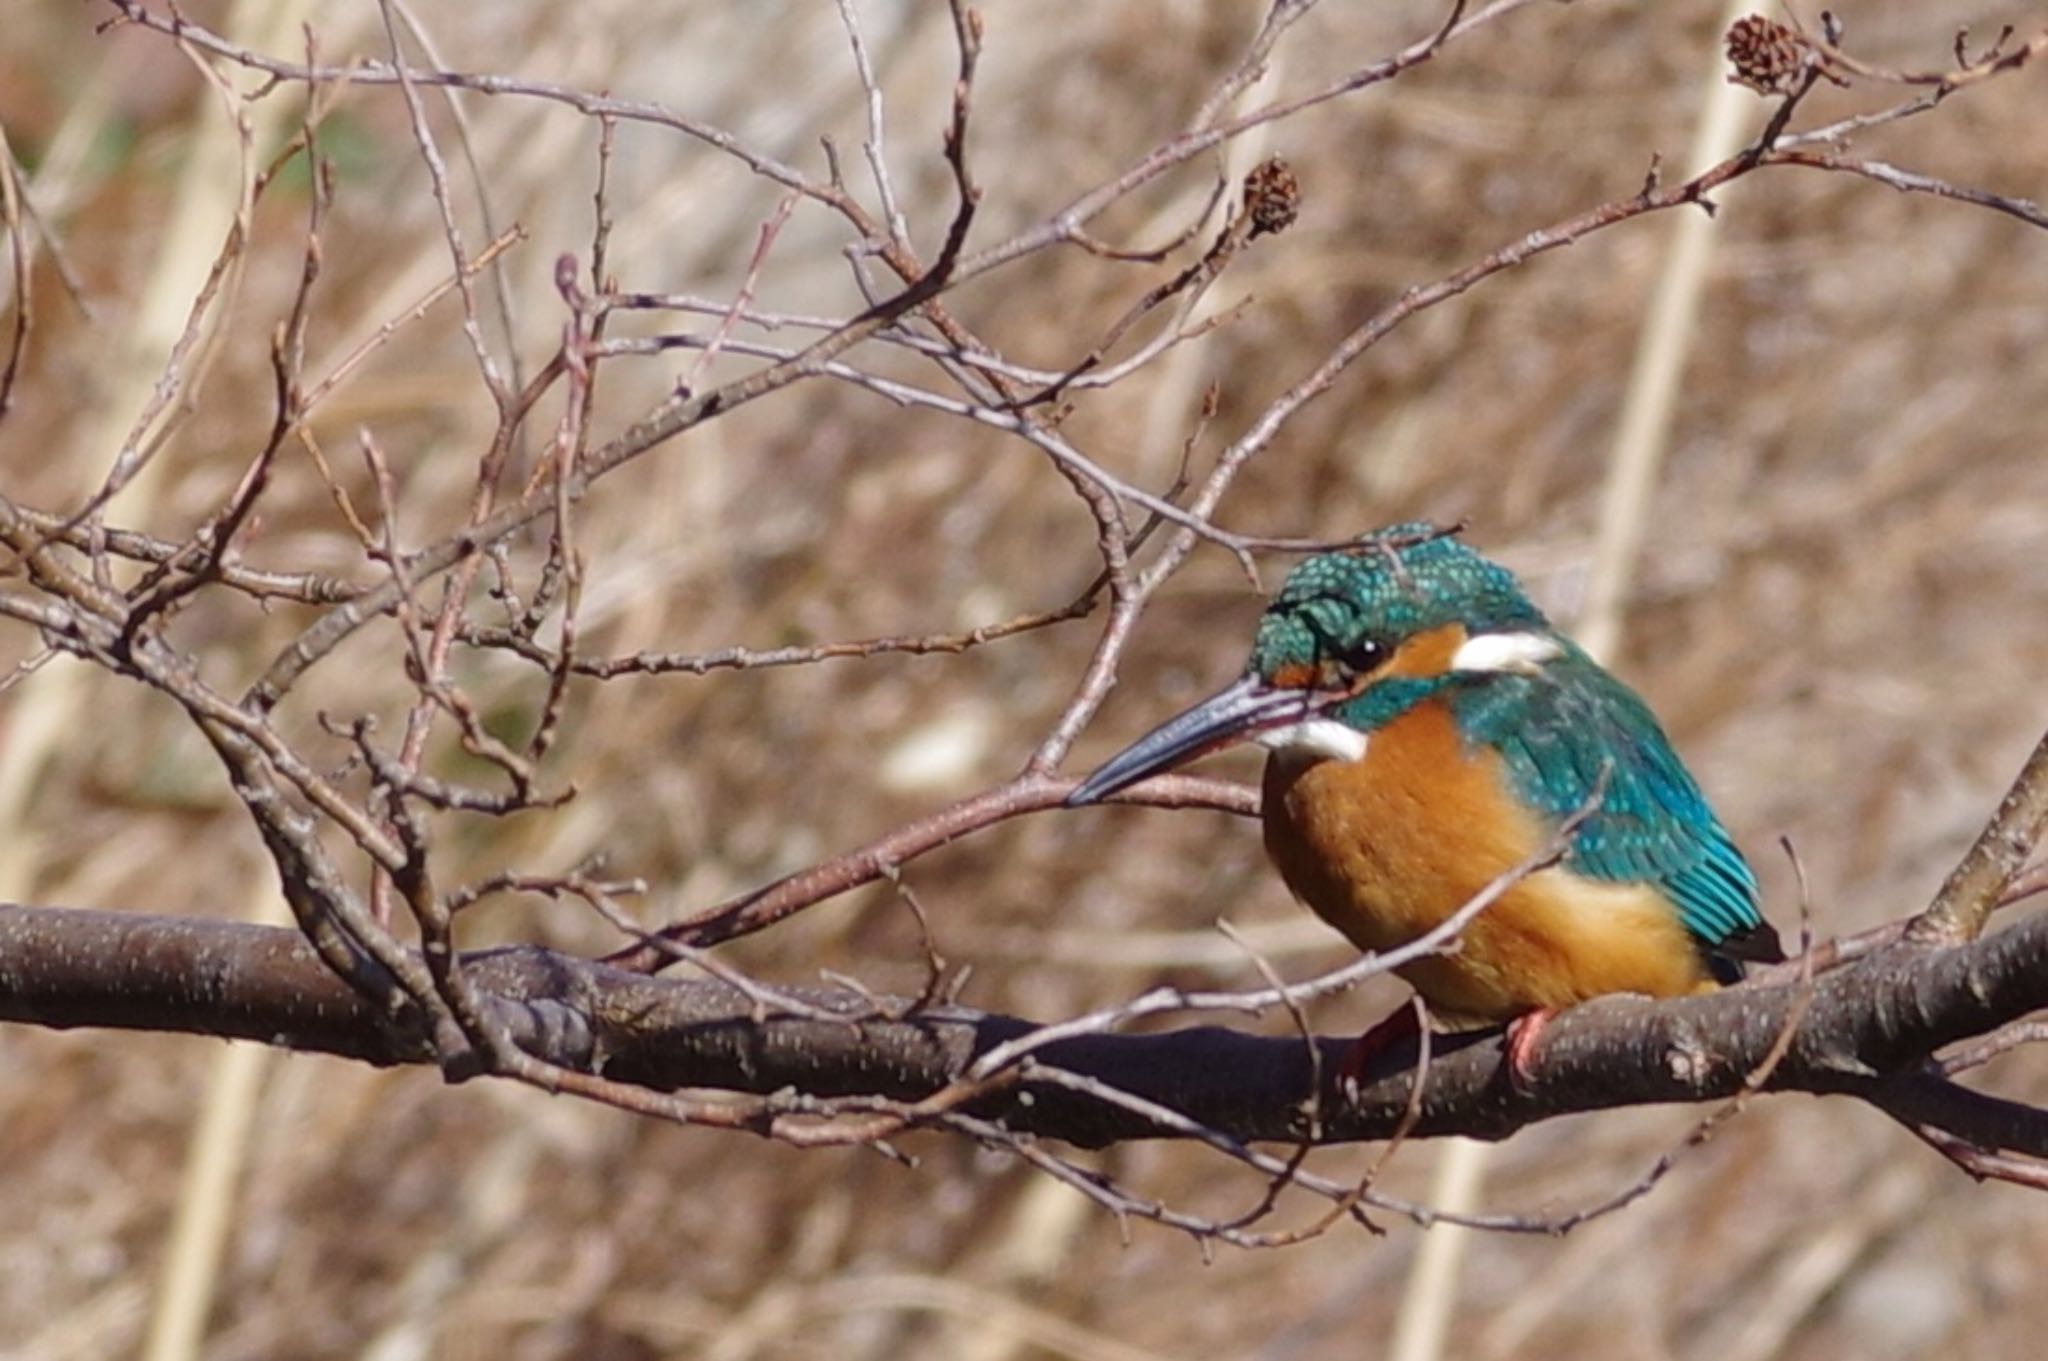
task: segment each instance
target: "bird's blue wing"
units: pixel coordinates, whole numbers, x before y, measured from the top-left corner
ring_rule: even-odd
[[[1566,642],[1567,653],[1547,663],[1539,675],[1489,675],[1485,684],[1462,690],[1452,700],[1467,738],[1499,750],[1519,798],[1560,820],[1587,804],[1607,771],[1601,803],[1580,828],[1564,863],[1581,874],[1606,881],[1654,883],[1672,899],[1688,932],[1710,949],[1766,931],[1754,875],[1645,704],[1582,652]]]

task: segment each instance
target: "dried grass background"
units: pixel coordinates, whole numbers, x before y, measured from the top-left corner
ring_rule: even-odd
[[[1618,667],[1651,698],[1764,877],[1772,917],[1795,926],[1794,883],[1774,840],[1799,847],[1820,932],[1859,929],[1924,904],[2040,730],[2048,659],[2048,237],[2007,218],[1839,177],[1777,170],[1733,190]],[[298,1056],[267,1070],[205,1355],[218,1358],[1250,1358],[1284,1361],[1375,1355],[1421,1232],[1404,1223],[1251,1254],[1113,1221],[1016,1166],[948,1139],[911,1139],[920,1167],[670,1127],[514,1088]],[[1866,1109],[1784,1098],[1758,1102],[1645,1201],[1561,1239],[1485,1236],[1474,1245],[1452,1355],[1715,1358],[2035,1356],[2047,1326],[2048,1201],[2012,1187],[1978,1187]],[[1653,152],[1683,153],[1720,6],[1584,4],[1527,9],[1397,83],[1318,108],[1269,134],[1305,185],[1301,224],[1234,263],[1218,295],[1252,305],[1185,355],[1078,408],[1068,429],[1132,481],[1165,484],[1208,381],[1225,439],[1374,306],[1568,212],[1633,190]],[[586,648],[694,650],[970,627],[1065,600],[1093,574],[1092,525],[1041,457],[992,433],[815,382],[707,426],[606,481],[584,508]],[[562,866],[595,851],[656,886],[643,912],[662,921],[866,839],[1018,765],[1076,678],[1093,634],[1079,622],[966,653],[584,687],[556,764],[583,797],[444,848],[459,873]],[[1581,596],[1608,441],[1666,225],[1643,220],[1515,270],[1407,325],[1295,421],[1226,499],[1220,518],[1241,531],[1336,536],[1402,517],[1461,518],[1563,618]],[[1050,1019],[1171,979],[1252,979],[1211,922],[1239,923],[1292,973],[1343,957],[1268,872],[1254,827],[1213,814],[1097,810],[1017,821],[930,856],[907,872],[977,1004]],[[167,42],[130,31],[94,37],[91,6],[16,4],[0,37],[0,119],[100,311],[84,321],[42,269],[36,360],[0,437],[0,477],[32,504],[74,503],[112,455],[86,440],[191,139],[222,107]],[[0,1031],[0,1355],[46,1361],[136,1352],[213,1044],[186,1038]],[[256,840],[207,753],[167,705],[68,661],[37,677],[72,691],[73,717],[23,787],[9,872],[23,901],[234,915],[271,883]],[[445,62],[662,100],[809,164],[821,131],[860,146],[860,93],[832,5],[504,1],[420,8]],[[971,152],[989,193],[976,239],[1026,223],[1174,129],[1264,8],[1219,0],[992,0]],[[311,344],[316,371],[446,271],[446,247],[401,100],[391,90],[352,92],[330,131],[343,174]],[[405,530],[417,543],[457,518],[492,418],[452,308],[402,332],[315,423],[332,450],[372,427],[399,470]],[[696,143],[633,126],[620,129],[613,266],[627,286],[730,295],[777,193]],[[265,204],[235,325],[149,496],[116,520],[181,531],[219,500],[270,422],[267,338],[296,281],[302,196]],[[588,243],[596,126],[557,107],[465,100],[498,218],[531,234],[507,259],[521,353],[545,355],[562,323],[551,263]],[[1205,551],[1151,612],[1081,766],[1236,672],[1259,602],[1225,554]],[[1644,1110],[1567,1120],[1516,1137],[1495,1166],[1490,1205],[1565,1209],[1625,1186],[1693,1123],[1695,1112]],[[963,319],[1019,357],[1072,355],[1158,276],[1065,250],[958,294]],[[1887,159],[2016,195],[2048,184],[2042,76],[2027,71],[1884,134]],[[913,222],[943,223],[950,186],[936,149],[954,72],[943,6],[865,3]],[[878,889],[825,904],[733,951],[766,978],[915,986],[915,937],[897,899]],[[1325,4],[1287,44],[1269,89],[1306,88],[1426,32],[1435,6]],[[2022,7],[1842,4],[1854,50],[1894,64],[1940,65],[1955,25],[1989,34]],[[833,223],[799,209],[761,279],[764,307],[840,314],[858,307]],[[1195,1148],[1127,1146],[1104,1162],[1152,1195],[1215,1215],[1255,1202],[1258,1184]],[[261,561],[348,571],[360,555],[303,466],[266,502]],[[474,936],[603,949],[614,940],[584,913],[537,903],[482,915]],[[297,622],[223,607],[188,623],[219,656],[257,665]],[[1113,240],[1155,240],[1207,191],[1206,170],[1140,196],[1103,226]],[[389,637],[310,687],[403,708]],[[615,422],[659,394],[688,359],[613,368],[599,413]],[[384,50],[372,4],[313,14],[328,57]],[[463,679],[508,709],[537,701],[533,673],[506,664]],[[1320,1028],[1361,1027],[1401,997],[1391,984],[1322,1009]],[[2048,1069],[2022,1059],[1993,1073],[2005,1090],[2048,1096]],[[1422,1195],[1433,1150],[1397,1158],[1389,1189]],[[0,742],[23,740],[22,687],[0,697]],[[1361,1148],[1318,1155],[1332,1174],[1368,1165]],[[0,666],[27,655],[20,629],[0,633]]]

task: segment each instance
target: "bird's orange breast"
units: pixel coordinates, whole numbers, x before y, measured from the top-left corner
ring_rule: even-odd
[[[1268,762],[1264,785],[1265,846],[1289,886],[1315,913],[1366,951],[1403,945],[1439,925],[1481,889],[1543,846],[1550,829],[1511,796],[1499,755],[1465,743],[1445,702],[1432,699],[1372,733],[1364,757],[1355,761],[1307,758],[1282,750]],[[1594,881],[1560,866],[1537,872],[1516,884],[1465,928],[1454,950],[1405,965],[1399,972],[1452,1024],[1502,1021],[1535,1009],[1562,1007],[1618,990],[1667,997],[1711,987],[1698,953],[1671,905],[1653,885]]]

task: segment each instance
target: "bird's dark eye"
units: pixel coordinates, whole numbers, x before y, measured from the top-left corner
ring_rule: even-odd
[[[1336,653],[1336,659],[1346,668],[1355,674],[1364,674],[1384,663],[1386,651],[1380,643],[1370,639],[1361,639],[1347,645]]]

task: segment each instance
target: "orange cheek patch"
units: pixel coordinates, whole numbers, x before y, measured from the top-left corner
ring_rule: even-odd
[[[1450,670],[1453,657],[1469,637],[1462,624],[1452,623],[1414,636],[1405,642],[1381,665],[1356,677],[1348,688],[1354,693],[1362,691],[1367,680],[1393,676],[1428,677],[1440,675]],[[1344,688],[1344,678],[1334,664],[1287,663],[1277,669],[1269,682],[1276,688],[1328,691]]]
[[[1381,674],[1392,676],[1428,677],[1442,674],[1451,669],[1451,661],[1468,636],[1463,624],[1452,623],[1414,636],[1402,644]]]
[[[1275,687],[1285,689],[1309,689],[1315,687],[1318,675],[1317,667],[1306,663],[1290,663],[1279,668],[1270,680]]]

